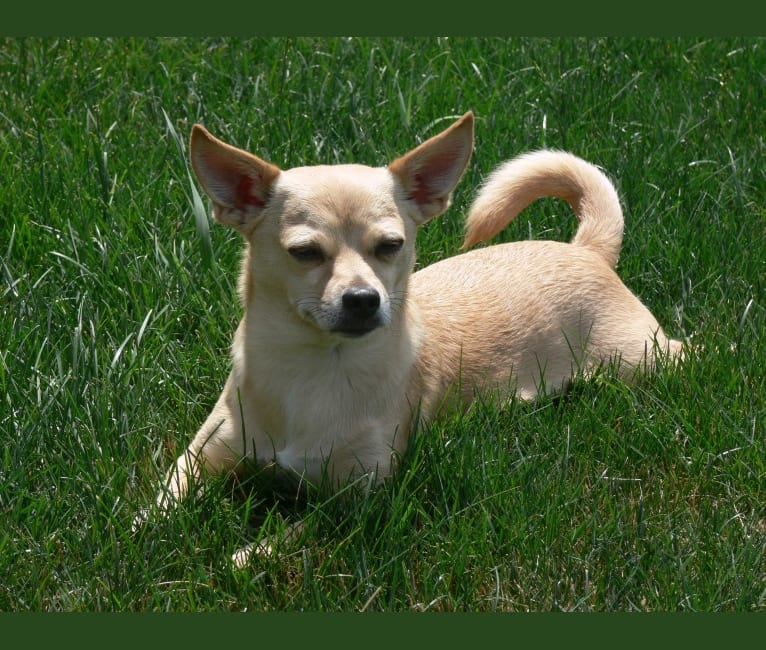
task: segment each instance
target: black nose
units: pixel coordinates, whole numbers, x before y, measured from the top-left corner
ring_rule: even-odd
[[[343,294],[342,299],[343,307],[349,315],[358,318],[368,318],[376,313],[380,305],[380,295],[376,290],[368,287],[347,289]]]

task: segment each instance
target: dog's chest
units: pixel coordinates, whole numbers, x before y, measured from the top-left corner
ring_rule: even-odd
[[[406,402],[404,378],[395,376],[384,366],[341,354],[299,356],[267,368],[262,365],[253,380],[252,401],[247,409],[254,425],[248,429],[259,433],[255,446],[260,460],[276,460],[281,466],[312,473],[332,454],[352,447],[359,456],[378,456],[379,450],[392,449],[396,433],[402,433],[403,415],[400,405]]]

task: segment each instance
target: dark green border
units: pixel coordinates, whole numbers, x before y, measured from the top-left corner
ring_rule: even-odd
[[[469,648],[497,643],[498,648],[525,646],[579,648],[618,647],[622,648],[741,647],[750,639],[762,638],[766,620],[759,614],[474,614],[308,614],[293,614],[0,614],[4,640],[11,641],[11,647],[68,647],[75,644],[80,649],[117,645],[144,645],[148,641],[155,647],[170,645],[175,648],[208,648],[242,644],[253,645],[276,644],[280,648],[325,648],[361,647],[397,649],[403,645],[427,643],[427,647]]]
[[[766,35],[766,20],[761,20],[764,10],[739,1],[720,4],[717,10],[702,9],[689,2],[677,4],[652,0],[638,5],[610,2],[575,2],[563,0],[506,4],[498,16],[497,2],[467,2],[461,11],[446,3],[385,2],[383,11],[371,13],[364,2],[311,2],[303,0],[265,5],[256,2],[221,0],[202,9],[190,4],[146,2],[142,0],[117,5],[101,2],[55,2],[49,1],[9,5],[4,11],[1,35],[230,35],[338,34],[401,35],[411,34],[528,35],[613,34],[636,35]],[[526,644],[547,647],[652,647],[739,647],[741,641],[762,639],[766,623],[763,614],[683,615],[610,614],[606,615],[442,615],[269,614],[211,615],[0,614],[0,627],[10,647],[69,646],[85,647],[123,642],[132,646],[151,640],[176,647],[273,642],[282,647],[349,646],[396,647],[403,641],[428,642],[428,646],[469,647],[493,641],[504,646]]]
[[[213,3],[163,2],[142,0],[114,3],[92,0],[34,0],[21,3],[5,3],[0,35],[98,35],[168,35],[370,35],[601,35],[659,36],[682,35],[766,35],[766,11],[763,4],[740,0],[711,4],[690,1],[644,0],[640,3],[609,0],[547,0],[543,2],[500,2],[487,0],[464,2],[424,0],[419,2],[396,0],[374,3],[357,0],[291,0],[287,2],[256,2],[252,0],[219,0]]]

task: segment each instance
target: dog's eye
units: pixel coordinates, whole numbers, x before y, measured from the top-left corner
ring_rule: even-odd
[[[398,239],[383,240],[376,245],[374,251],[377,258],[388,258],[398,253],[403,247],[404,240],[397,238]]]
[[[324,254],[319,246],[307,244],[307,245],[292,246],[288,248],[288,253],[295,259],[300,262],[307,263],[314,263],[318,264],[324,262],[325,258]]]

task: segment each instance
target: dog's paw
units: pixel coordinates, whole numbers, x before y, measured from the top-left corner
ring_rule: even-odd
[[[275,551],[275,546],[266,540],[262,540],[247,545],[239,549],[230,557],[234,568],[240,570],[246,567],[254,557],[258,557],[267,558],[272,556]]]
[[[276,535],[269,536],[256,542],[251,543],[237,550],[230,558],[235,569],[241,569],[245,567],[255,558],[270,558],[280,554],[287,549],[297,541],[304,527],[303,522],[296,522],[287,526],[284,531]]]
[[[146,507],[148,508],[143,508],[134,516],[131,527],[131,533],[135,535],[142,529],[144,528],[149,520],[150,512],[150,508]]]

